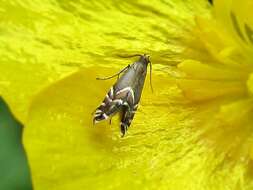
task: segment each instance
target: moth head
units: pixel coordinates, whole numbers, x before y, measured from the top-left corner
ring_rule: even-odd
[[[150,56],[146,54],[142,55],[141,54],[140,60],[141,60],[145,63],[147,64],[145,65],[151,64],[149,65],[150,67],[150,82],[151,90],[153,93],[152,80],[152,64],[150,60]]]
[[[140,61],[146,63],[148,65],[150,62],[151,64],[150,57],[150,56],[146,54],[140,56]]]

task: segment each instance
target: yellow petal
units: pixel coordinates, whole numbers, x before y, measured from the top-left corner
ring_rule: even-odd
[[[247,86],[249,94],[252,96],[253,92],[253,75],[251,72],[250,74],[247,81]]]
[[[179,136],[173,132],[177,130],[178,126],[173,125],[184,118],[186,113],[181,111],[174,106],[172,102],[168,99],[168,95],[174,96],[178,93],[170,80],[162,76],[154,75],[154,81],[155,95],[151,94],[149,85],[147,85],[143,95],[142,103],[129,131],[125,138],[121,138],[119,134],[119,124],[117,120],[113,119],[111,127],[108,122],[104,122],[100,125],[92,126],[92,112],[100,103],[109,88],[112,81],[96,81],[95,76],[107,75],[117,72],[114,70],[98,67],[93,68],[85,69],[64,79],[44,90],[38,95],[32,104],[26,129],[24,136],[24,140],[32,170],[33,176],[33,181],[36,189],[54,188],[55,189],[67,189],[71,186],[80,189],[85,187],[96,188],[125,187],[129,182],[128,175],[136,172],[137,179],[130,185],[136,188],[143,185],[142,180],[151,175],[153,170],[159,172],[157,169],[153,169],[159,160],[150,165],[150,172],[146,173],[146,167],[151,163],[153,159],[150,155],[160,154],[160,150],[167,149],[171,151],[177,147],[176,142],[174,146],[172,141],[167,141],[168,138]],[[172,91],[166,88],[168,85],[172,86]],[[178,144],[184,143],[180,138]],[[187,151],[182,146],[182,152]],[[172,113],[177,111],[177,115]]]
[[[122,139],[119,134],[119,122],[114,118],[111,126],[107,121],[92,127],[92,117],[91,113],[100,103],[113,81],[96,81],[95,76],[108,75],[116,72],[116,70],[102,67],[92,67],[74,74],[50,86],[37,95],[31,107],[24,134],[24,141],[32,171],[33,182],[35,189],[67,189],[71,188],[78,189],[130,189],[151,189],[155,188],[166,189],[171,188],[178,190],[186,188],[204,190],[208,186],[218,189],[228,185],[231,189],[238,184],[238,180],[244,171],[242,165],[238,164],[238,167],[229,170],[233,178],[227,178],[227,169],[213,173],[220,164],[224,164],[224,155],[220,153],[218,158],[215,151],[211,151],[207,146],[197,142],[198,135],[189,129],[195,125],[191,119],[194,115],[191,109],[185,109],[180,94],[175,85],[173,80],[156,72],[153,77],[153,82],[155,93],[151,93],[147,80],[140,106],[126,136]]]
[[[246,94],[247,92],[245,86],[244,88],[244,83],[235,81],[227,82],[214,81],[206,80],[194,80],[180,79],[178,82],[179,86],[183,91],[184,94],[189,100],[194,101],[202,101],[211,100],[220,97],[229,96],[227,97],[241,96]]]
[[[247,94],[247,88],[243,80],[247,80],[247,71],[243,70],[236,69],[232,67],[229,67],[215,63],[204,64],[198,61],[192,60],[186,60],[178,65],[179,70],[185,74],[181,79],[178,79],[178,84],[181,89],[186,97],[187,98],[192,101],[200,101],[211,100],[220,97],[228,96],[229,97],[241,96]]]
[[[224,81],[241,80],[246,80],[248,72],[244,70],[242,70],[236,69],[232,67],[226,67],[223,65],[218,65],[215,63],[204,64],[199,61],[193,60],[185,60],[178,65],[178,69],[186,74],[185,78],[193,79],[206,80],[213,80],[217,81],[220,80]]]
[[[174,53],[182,51],[183,45],[183,40],[179,38],[184,37],[186,29],[191,27],[194,23],[193,17],[195,14],[208,15],[207,1],[203,0],[199,0],[189,3],[175,0],[168,2],[153,1],[151,2],[142,1],[138,2],[130,1],[124,2],[106,1],[99,1],[95,2],[91,1],[52,1],[24,0],[22,1],[5,1],[1,2],[0,16],[1,17],[0,30],[0,68],[1,72],[0,79],[0,93],[7,101],[17,118],[23,122],[25,122],[27,114],[27,109],[32,98],[40,89],[45,87],[82,67],[90,65],[109,65],[114,62],[122,68],[123,62],[116,58],[118,54],[125,54],[148,53],[152,55],[152,60],[157,64],[168,64],[180,60]]]
[[[250,119],[250,112],[251,112],[253,107],[252,104],[253,99],[244,99],[246,100],[242,100],[234,102],[230,104],[221,106],[221,107],[220,111],[218,115],[221,120],[226,123],[227,127],[235,126],[239,126],[247,120]]]

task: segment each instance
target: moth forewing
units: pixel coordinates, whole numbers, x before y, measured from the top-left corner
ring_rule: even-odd
[[[98,78],[104,80],[112,78],[118,75],[118,78],[114,85],[109,90],[100,106],[97,108],[94,114],[93,122],[96,123],[100,121],[108,119],[120,111],[121,118],[120,127],[122,136],[124,136],[132,121],[138,106],[141,96],[147,72],[147,67],[150,62],[149,56],[144,54],[145,55],[137,55],[140,56],[139,60],[135,62],[123,69],[118,73],[110,77],[102,78]],[[122,75],[119,77],[120,73]]]

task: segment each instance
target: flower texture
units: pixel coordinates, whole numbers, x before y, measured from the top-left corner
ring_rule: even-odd
[[[185,60],[178,64],[178,68],[183,74],[178,80],[178,84],[184,95],[195,107],[198,111],[196,118],[196,127],[202,127],[202,132],[201,137],[206,137],[209,143],[213,144],[215,149],[225,152],[225,158],[238,162],[247,163],[251,162],[252,152],[251,132],[252,116],[252,51],[253,53],[252,44],[252,22],[250,19],[250,10],[253,6],[253,2],[245,1],[240,2],[236,1],[216,1],[214,7],[214,13],[216,20],[205,20],[197,17],[196,20],[197,27],[195,29],[193,39],[189,41],[189,44],[184,52]]]
[[[187,189],[191,190],[222,189],[252,189],[252,163],[253,153],[251,132],[252,80],[252,27],[251,12],[253,5],[249,0],[221,0],[214,3],[214,8],[205,0],[188,1],[180,0],[140,1],[66,1],[48,0],[43,2],[36,0],[2,1],[0,12],[2,19],[0,26],[1,69],[0,84],[0,93],[8,103],[16,117],[25,124],[25,129],[23,138],[32,172],[32,178],[35,189],[155,189]],[[138,53],[147,53],[151,55],[154,93],[151,92],[148,79],[145,84],[140,105],[129,130],[124,138],[120,138],[119,123],[115,115],[111,125],[106,121],[93,126],[91,114],[100,103],[115,79],[100,82],[96,77],[113,75],[136,59],[124,58],[118,55],[130,55]]]

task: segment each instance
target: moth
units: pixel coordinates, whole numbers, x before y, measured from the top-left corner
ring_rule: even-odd
[[[116,74],[109,77],[101,78],[96,78],[99,80],[105,80],[110,79],[114,77],[118,77],[116,83],[112,86],[99,107],[95,110],[94,115],[93,122],[94,124],[103,120],[110,118],[114,115],[119,112],[121,113],[121,117],[120,128],[122,134],[122,138],[124,136],[132,121],[137,110],[138,106],[141,96],[145,80],[147,73],[147,66],[150,65],[150,80],[151,88],[152,92],[153,90],[151,82],[151,77],[152,65],[150,61],[150,56],[145,54],[144,55],[137,54],[128,57],[138,56],[139,58],[137,61],[126,67]]]

